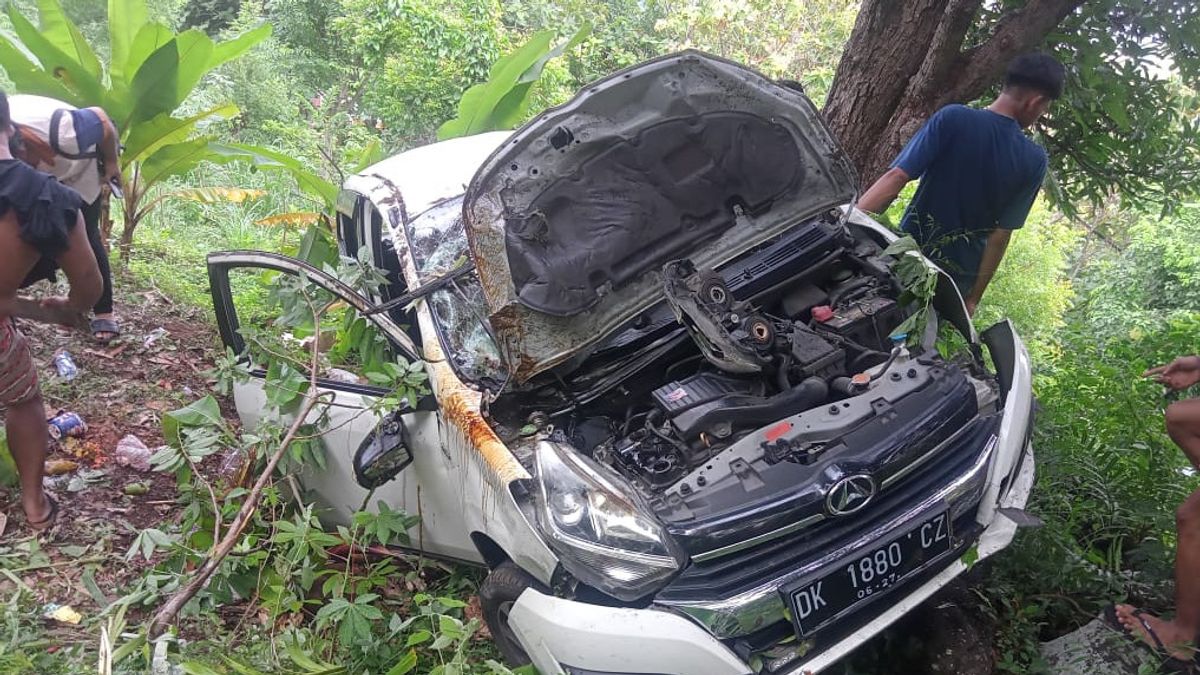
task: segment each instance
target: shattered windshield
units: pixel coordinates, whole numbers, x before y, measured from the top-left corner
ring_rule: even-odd
[[[499,350],[486,325],[487,306],[478,277],[472,271],[454,281],[452,286],[433,292],[427,298],[445,350],[456,371],[467,380],[478,382],[489,379],[498,383],[507,379]],[[438,203],[408,223],[406,229],[410,251],[421,284],[437,279],[466,263],[469,253],[462,221],[462,195]]]

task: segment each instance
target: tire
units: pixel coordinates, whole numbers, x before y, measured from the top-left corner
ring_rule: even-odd
[[[493,640],[509,666],[519,667],[530,663],[530,659],[517,639],[508,621],[508,614],[518,597],[527,589],[531,588],[545,592],[547,588],[511,561],[498,565],[485,579],[479,589],[479,595],[483,617],[492,635]]]

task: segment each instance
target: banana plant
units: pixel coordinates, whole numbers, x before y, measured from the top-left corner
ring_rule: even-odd
[[[108,0],[108,20],[111,57],[105,65],[63,11],[58,0],[37,0],[38,22],[36,26],[10,2],[7,9],[14,35],[0,34],[0,63],[18,92],[52,97],[78,107],[101,106],[118,127],[123,147],[121,154],[124,228],[121,238],[122,258],[127,259],[138,224],[161,202],[147,197],[165,179],[185,173],[205,160],[229,161],[229,155],[213,151],[213,138],[203,133],[202,122],[235,116],[239,111],[232,103],[221,104],[188,116],[176,116],[178,109],[207,73],[215,68],[239,57],[272,33],[267,23],[222,42],[215,42],[200,30],[175,31],[148,18],[145,0]]]

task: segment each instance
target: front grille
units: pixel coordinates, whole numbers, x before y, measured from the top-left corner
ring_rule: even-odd
[[[863,535],[897,517],[968,472],[984,451],[999,422],[998,415],[987,418],[977,418],[968,429],[938,456],[896,487],[882,494],[874,505],[855,517],[829,519],[796,533],[712,560],[692,563],[655,597],[656,602],[668,605],[680,603],[709,602],[727,599],[760,587],[788,573],[813,563],[835,551],[853,547]]]

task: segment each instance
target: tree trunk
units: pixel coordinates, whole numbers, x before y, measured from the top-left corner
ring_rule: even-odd
[[[106,251],[109,249],[109,243],[112,231],[113,224],[111,210],[111,190],[105,185],[101,196],[102,202],[101,206],[100,223],[101,239]]]
[[[864,0],[840,62],[824,110],[829,123],[858,170],[863,189],[882,174],[907,141],[938,108],[951,103],[966,103],[978,98],[1000,79],[1011,58],[1036,48],[1059,23],[1085,0],[1030,0],[1023,8],[1006,12],[994,23],[991,37],[975,47],[965,48],[964,42],[979,13],[984,0]]]

